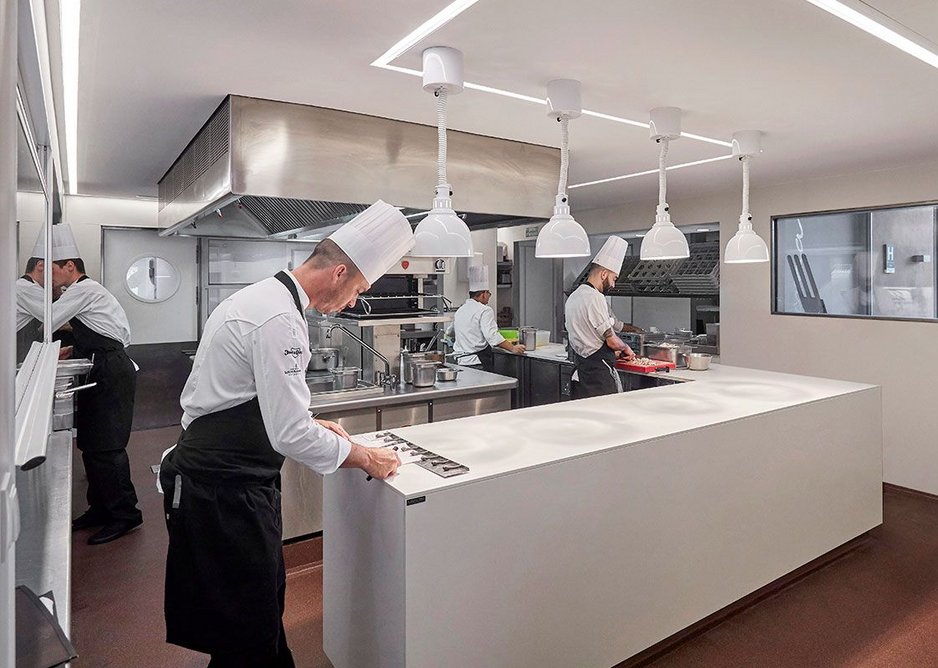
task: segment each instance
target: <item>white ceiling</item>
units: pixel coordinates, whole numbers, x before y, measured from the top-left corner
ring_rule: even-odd
[[[736,129],[763,129],[765,152],[752,167],[754,185],[885,167],[938,157],[934,110],[938,107],[938,71],[801,0],[577,0],[482,0],[393,63],[420,70],[419,52],[428,45],[450,45],[464,51],[466,80],[543,98],[547,80],[562,77],[582,80],[584,108],[644,121],[654,106],[682,106],[685,131],[728,140]],[[433,124],[434,103],[415,77],[368,66],[389,47],[447,4],[450,0],[281,0],[277,2],[98,0],[82,3],[79,117],[80,193],[127,196],[155,194],[155,183],[227,92],[285,100]],[[571,184],[654,168],[658,157],[646,130],[583,116],[571,123]],[[449,102],[451,128],[550,145],[558,144],[558,128],[538,105],[467,89]],[[730,160],[670,172],[669,193],[675,199],[739,187],[739,164]],[[574,208],[584,209],[656,196],[657,178],[647,176],[570,191]],[[931,41],[938,42],[938,3],[933,0],[866,0],[868,4]],[[727,149],[685,138],[672,143],[670,164],[718,156]]]

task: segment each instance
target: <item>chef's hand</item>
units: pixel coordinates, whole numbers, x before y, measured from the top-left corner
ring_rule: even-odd
[[[58,360],[63,360],[71,358],[73,351],[73,346],[67,346],[60,348],[58,356]]]
[[[316,419],[315,421],[323,427],[335,433],[346,440],[351,440],[351,436],[349,434],[342,426],[335,422],[327,420]]]
[[[511,349],[511,352],[515,354],[521,354],[525,352],[527,348],[523,345],[518,344],[520,345],[513,345]]]
[[[620,351],[620,356],[624,358],[628,361],[634,360],[636,356],[630,347],[626,345],[625,349]]]
[[[370,448],[366,450],[367,460],[364,466],[362,467],[369,476],[379,479],[386,479],[396,474],[397,470],[401,463],[399,456],[396,452],[388,448]]]

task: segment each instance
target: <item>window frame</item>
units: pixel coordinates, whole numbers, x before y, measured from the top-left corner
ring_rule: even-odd
[[[771,224],[770,233],[770,315],[775,316],[880,321],[938,324],[938,303],[936,303],[936,316],[932,318],[922,318],[918,317],[902,318],[889,316],[847,314],[796,313],[778,310],[778,277],[777,273],[778,231],[778,221],[782,219],[827,215],[868,213],[910,208],[931,207],[935,209],[934,230],[938,242],[938,199],[883,205],[856,207],[781,214],[775,214],[770,217]],[[938,243],[936,243],[935,251],[932,255],[932,272],[936,293],[938,293]],[[872,244],[869,249],[872,253]]]

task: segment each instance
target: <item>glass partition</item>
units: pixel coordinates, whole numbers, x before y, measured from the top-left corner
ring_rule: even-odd
[[[935,320],[938,316],[935,293],[936,277],[935,261],[937,206],[926,204],[798,215],[773,218],[773,313],[786,314],[894,319]]]

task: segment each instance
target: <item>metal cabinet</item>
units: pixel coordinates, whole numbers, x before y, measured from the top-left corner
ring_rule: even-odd
[[[573,365],[532,358],[528,358],[526,406],[534,406],[554,403],[571,400]]]

